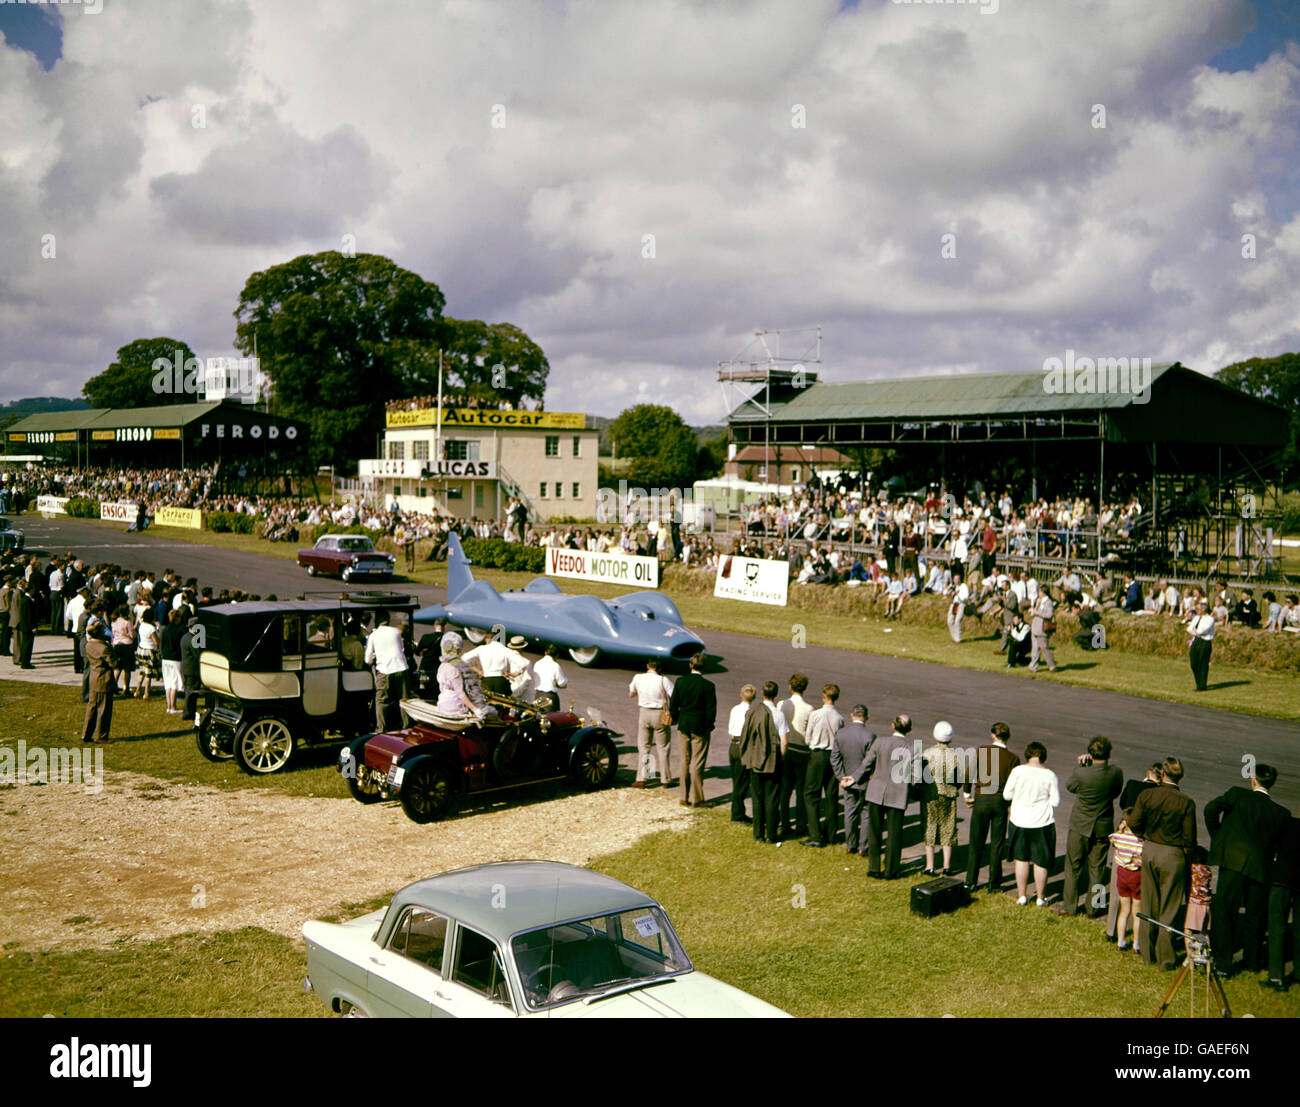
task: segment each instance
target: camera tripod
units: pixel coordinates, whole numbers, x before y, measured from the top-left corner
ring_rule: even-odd
[[[1178,968],[1155,1013],[1154,1018],[1161,1018],[1170,1007],[1185,980],[1189,982],[1189,1017],[1196,1018],[1197,971],[1204,968],[1205,980],[1204,1017],[1211,1018],[1211,996],[1216,1000],[1219,1018],[1232,1018],[1231,1010],[1214,964],[1207,935],[1199,932],[1184,932],[1144,914],[1138,914],[1139,918],[1150,925],[1163,928],[1184,939],[1186,946],[1186,956],[1182,965]]]

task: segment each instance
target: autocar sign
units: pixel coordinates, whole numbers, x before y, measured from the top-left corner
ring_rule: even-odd
[[[546,571],[548,576],[565,577],[657,589],[659,564],[657,558],[609,552],[601,553],[563,548],[547,548]]]

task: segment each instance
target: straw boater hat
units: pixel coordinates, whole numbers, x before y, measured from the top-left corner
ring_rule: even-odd
[[[513,635],[508,639],[507,644],[508,648],[516,650],[524,649],[527,645],[527,639],[521,635]]]

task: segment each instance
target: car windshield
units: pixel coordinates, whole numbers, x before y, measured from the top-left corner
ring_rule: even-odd
[[[374,549],[370,539],[366,537],[345,537],[338,540],[338,545],[341,550],[348,550],[353,551],[364,550],[366,551]]]
[[[658,906],[643,906],[616,913],[558,925],[518,935],[511,944],[527,1005],[534,1010],[582,998],[595,997],[607,989],[660,979],[693,968],[667,920]]]

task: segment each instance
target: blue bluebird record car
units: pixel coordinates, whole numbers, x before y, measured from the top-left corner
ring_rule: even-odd
[[[356,1017],[575,1017],[579,1018],[788,1017],[779,1008],[694,969],[662,907],[649,896],[608,876],[566,864],[544,861],[513,861],[464,868],[416,882],[399,891],[386,908],[342,924],[311,921],[303,926],[308,966],[307,986],[333,1011]]]
[[[601,654],[684,660],[705,649],[702,640],[686,627],[674,602],[659,592],[646,590],[606,601],[592,595],[565,595],[551,578],[538,577],[521,589],[500,593],[487,581],[475,580],[458,536],[451,534],[449,541],[447,602],[426,607],[416,613],[415,619],[427,623],[440,618],[464,627],[471,641],[482,641],[490,629],[500,625],[506,632],[566,647],[574,661],[585,666],[594,664]]]

